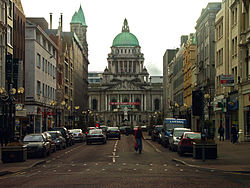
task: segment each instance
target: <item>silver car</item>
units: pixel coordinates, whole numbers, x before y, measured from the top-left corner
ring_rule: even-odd
[[[70,134],[72,134],[75,141],[76,142],[82,142],[86,140],[86,136],[85,135],[82,131],[81,129],[72,129],[68,130]]]
[[[188,128],[175,128],[173,129],[172,130],[172,131],[169,137],[169,150],[176,151],[177,151],[178,145],[179,141],[180,143],[181,136],[182,136],[184,132],[188,132],[192,130]]]

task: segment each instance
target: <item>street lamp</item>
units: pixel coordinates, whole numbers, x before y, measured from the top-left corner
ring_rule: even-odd
[[[5,88],[1,87],[0,90],[0,103],[2,107],[1,109],[2,121],[3,122],[1,122],[4,133],[5,144],[6,144],[10,141],[14,141],[15,135],[15,111],[16,113],[15,103],[14,103],[16,100],[15,96],[16,92],[16,89],[12,87],[12,84],[10,84],[10,88],[9,91],[6,91]],[[18,90],[18,94],[23,94],[24,92],[24,88],[22,87],[21,86]]]
[[[75,127],[76,113],[78,109],[79,111],[80,107],[79,106],[75,106],[74,108],[73,115],[74,120],[73,121],[73,126],[75,129]]]
[[[50,103],[50,105],[53,109],[53,112],[55,109],[55,124],[57,128],[57,106],[56,108],[57,102],[52,100]]]

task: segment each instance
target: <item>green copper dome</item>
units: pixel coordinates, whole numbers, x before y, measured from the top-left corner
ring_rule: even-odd
[[[136,37],[136,36],[129,32],[129,27],[126,19],[125,18],[124,23],[122,30],[122,33],[118,34],[114,39],[113,41],[113,45],[111,46],[139,46],[139,43],[137,38]]]
[[[72,17],[71,23],[79,23],[83,25],[81,26],[87,26],[85,21],[85,17],[82,9],[80,5],[80,8],[79,9],[77,13],[76,11]]]

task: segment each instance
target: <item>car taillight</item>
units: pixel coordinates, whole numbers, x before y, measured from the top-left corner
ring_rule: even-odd
[[[82,133],[79,133],[78,136],[82,136]]]
[[[85,134],[87,135],[88,133],[86,130]]]

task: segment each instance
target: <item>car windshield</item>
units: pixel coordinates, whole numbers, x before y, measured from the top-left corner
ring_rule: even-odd
[[[119,129],[116,127],[112,127],[107,129],[109,130],[107,131],[117,131]]]
[[[49,133],[53,139],[57,138],[57,136],[56,132],[49,132]]]
[[[183,133],[188,131],[186,130],[175,130],[173,135],[176,137],[178,137],[182,136]]]
[[[40,135],[29,135],[25,136],[23,141],[26,142],[42,142],[43,141],[43,137]]]
[[[187,138],[194,139],[201,139],[201,134],[197,133],[188,133],[184,136]]]
[[[93,129],[89,131],[89,134],[102,134],[102,130],[100,129]]]
[[[78,133],[83,132],[81,130],[77,129],[75,130],[69,130],[70,133]]]

